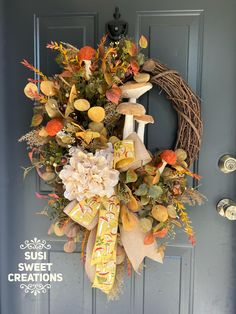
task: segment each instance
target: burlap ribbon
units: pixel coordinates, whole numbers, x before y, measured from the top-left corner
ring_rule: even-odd
[[[148,245],[144,244],[145,233],[143,232],[142,231],[139,224],[138,224],[134,226],[132,230],[128,231],[121,227],[120,228],[121,241],[124,247],[126,253],[131,263],[134,270],[139,274],[142,269],[141,270],[142,263],[145,257],[149,257],[151,259],[160,263],[163,263],[163,258],[161,254],[157,252],[157,244],[155,240],[154,243]]]

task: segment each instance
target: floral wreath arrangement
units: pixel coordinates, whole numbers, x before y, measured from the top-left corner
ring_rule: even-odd
[[[144,36],[140,36],[139,47],[129,38],[123,38],[118,42],[113,42],[106,45],[106,35],[95,49],[87,45],[79,49],[67,43],[52,42],[46,46],[58,53],[56,60],[62,68],[62,72],[49,78],[24,59],[22,63],[36,74],[34,79],[30,79],[24,90],[25,95],[34,101],[33,114],[31,126],[32,130],[23,136],[19,141],[26,141],[32,166],[25,169],[25,174],[34,167],[40,178],[52,187],[52,192],[47,195],[36,193],[37,197],[47,199],[47,205],[43,211],[52,221],[49,233],[68,237],[64,247],[65,252],[73,252],[76,248],[76,243],[80,242],[82,259],[88,276],[93,287],[101,289],[111,299],[117,296],[121,289],[125,268],[130,275],[132,268],[139,273],[142,269],[143,261],[146,256],[162,264],[167,243],[176,236],[175,228],[183,228],[191,243],[195,245],[195,236],[184,204],[196,205],[202,203],[204,197],[187,183],[187,176],[199,179],[198,175],[188,170],[193,158],[181,147],[174,150],[165,150],[151,154],[144,145],[145,125],[154,123],[153,117],[147,114],[144,105],[137,103],[137,99],[152,88],[152,83],[165,76],[156,75],[157,62],[146,59],[140,51],[146,48],[148,43]],[[201,123],[196,127],[187,119],[194,130],[201,130]],[[164,69],[165,75],[172,74],[168,70]]]

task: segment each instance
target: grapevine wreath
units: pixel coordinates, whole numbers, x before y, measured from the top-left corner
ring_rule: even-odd
[[[48,77],[24,59],[22,64],[36,73],[35,79],[30,79],[24,90],[25,95],[34,101],[31,130],[19,140],[26,141],[29,155],[32,165],[25,169],[25,174],[34,167],[40,178],[52,187],[52,192],[47,195],[35,194],[40,198],[47,199],[47,205],[42,212],[52,220],[48,233],[67,237],[64,247],[65,252],[73,252],[76,248],[76,244],[80,242],[81,254],[85,269],[93,287],[101,289],[110,298],[116,297],[121,289],[124,270],[141,272],[144,258],[148,257],[162,264],[167,243],[174,238],[176,228],[183,228],[191,243],[195,244],[195,236],[184,204],[202,204],[203,197],[197,190],[188,185],[187,176],[199,179],[198,175],[191,172],[188,168],[196,158],[201,144],[202,128],[199,100],[179,74],[158,62],[151,59],[146,60],[140,51],[148,46],[145,36],[140,36],[139,47],[129,38],[123,38],[118,42],[106,43],[106,35],[95,49],[87,45],[79,49],[67,43],[50,42],[46,47],[57,52],[56,62],[62,67],[61,73]],[[179,117],[179,126],[175,150],[167,150],[150,153],[145,146],[144,140],[145,125],[154,123],[153,117],[147,114],[144,106],[137,101],[139,97],[151,89],[154,83],[165,91]]]

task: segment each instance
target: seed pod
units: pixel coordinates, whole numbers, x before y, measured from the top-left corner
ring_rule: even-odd
[[[53,227],[54,233],[59,237],[63,236],[64,234],[64,228],[58,224],[60,223],[58,222],[56,222]]]
[[[187,156],[187,154],[185,150],[181,149],[178,149],[175,151],[176,155],[178,161],[182,161],[186,160]]]
[[[64,245],[64,250],[66,253],[70,253],[74,252],[76,248],[76,244],[74,240],[75,239],[69,239]]]
[[[97,106],[93,106],[95,107],[90,108],[88,112],[88,115],[89,119],[95,122],[102,122],[104,120],[105,116],[105,111],[103,107]]]
[[[24,93],[28,98],[33,99],[34,99],[34,95],[33,97],[32,93],[37,92],[38,92],[38,87],[33,83],[31,82],[27,84],[24,89]]]
[[[171,205],[167,206],[167,209],[169,217],[174,218],[178,217],[177,216],[177,214],[176,209],[174,205]]]
[[[90,108],[90,104],[88,100],[84,99],[79,99],[75,100],[74,104],[74,108],[79,111],[86,111]]]
[[[42,81],[40,85],[40,88],[43,94],[47,96],[51,96],[50,97],[55,95],[56,94],[54,84],[54,82],[46,80],[47,81]]]
[[[168,212],[166,207],[162,205],[155,205],[152,209],[152,216],[158,221],[163,222],[167,220],[168,218]]]

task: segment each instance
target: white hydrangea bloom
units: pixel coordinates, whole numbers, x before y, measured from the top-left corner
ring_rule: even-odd
[[[75,200],[80,201],[83,199],[92,197],[96,195],[103,196],[111,197],[114,193],[114,188],[117,184],[119,179],[119,171],[112,169],[112,165],[113,155],[112,146],[109,142],[108,148],[103,150],[98,150],[95,154],[82,152],[78,147],[72,147],[69,152],[71,156],[69,164],[64,166],[59,175],[65,187],[64,196],[69,200]]]

